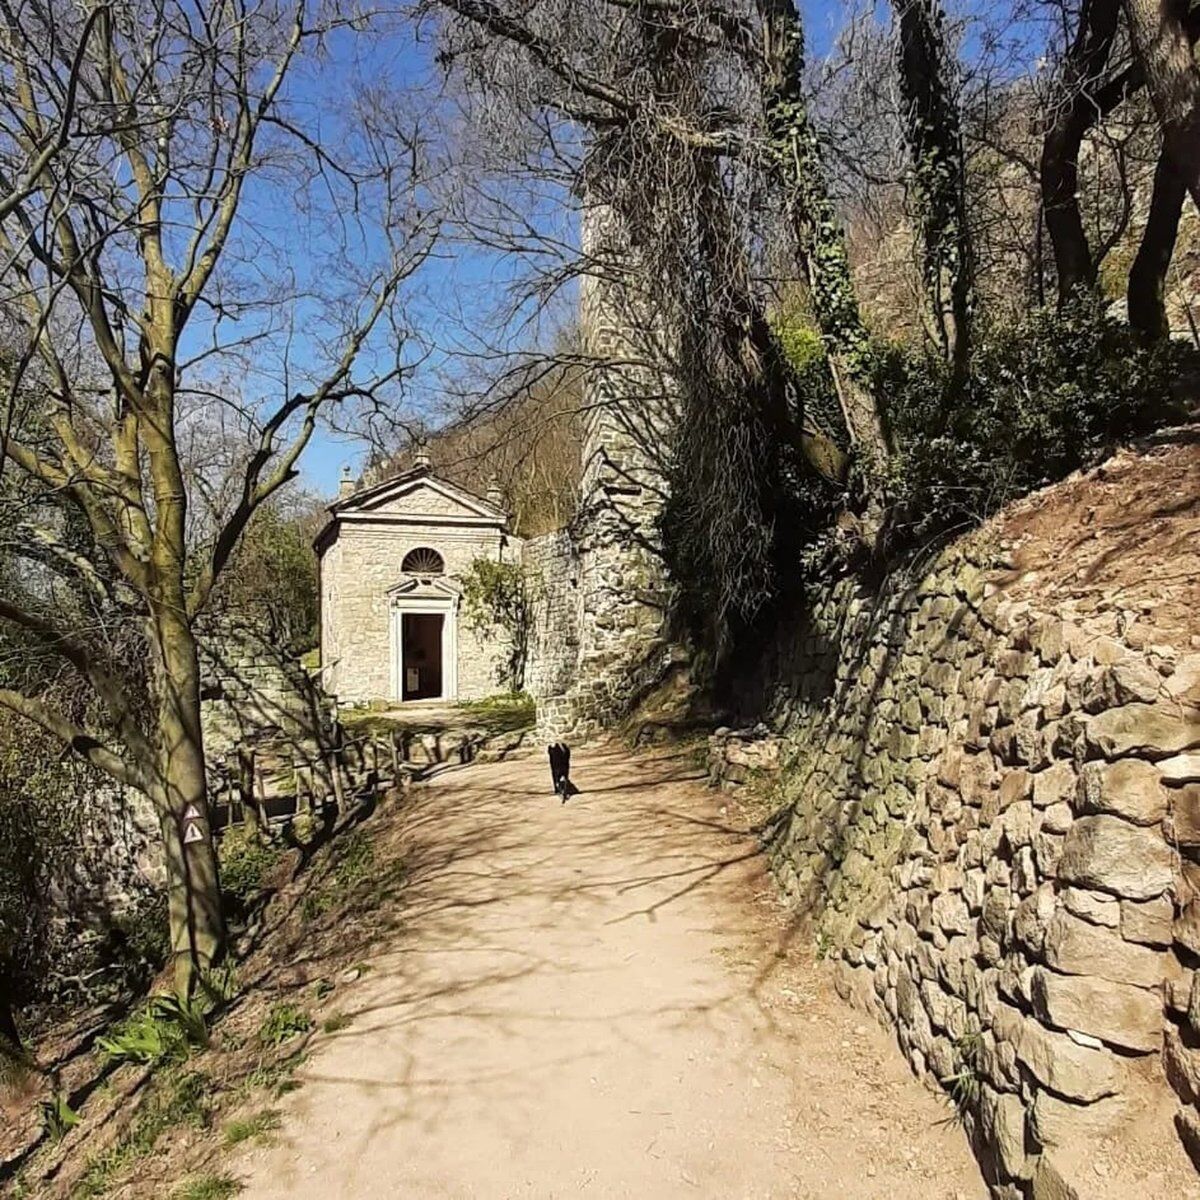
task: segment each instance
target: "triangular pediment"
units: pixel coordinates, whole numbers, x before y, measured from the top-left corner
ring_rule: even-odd
[[[360,492],[335,505],[334,510],[338,516],[377,516],[387,518],[482,521],[503,524],[506,520],[506,513],[455,484],[425,472],[405,474]]]
[[[425,596],[437,598],[457,598],[461,596],[461,588],[450,579],[443,577],[422,577],[413,575],[404,577],[399,583],[388,589],[388,596],[393,599],[404,597],[416,597]]]

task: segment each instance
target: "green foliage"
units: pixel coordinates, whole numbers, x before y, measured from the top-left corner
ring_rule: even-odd
[[[877,386],[886,403],[899,450],[891,468],[890,488],[894,503],[893,537],[902,544],[973,526],[1013,498],[1098,460],[1116,442],[1183,414],[1171,388],[1193,353],[1176,343],[1145,344],[1103,312],[1098,302],[1086,298],[1061,314],[1044,308],[1011,326],[982,331],[963,386],[952,389],[947,367],[932,355],[892,349],[880,354]]]
[[[263,841],[249,825],[229,827],[222,837],[218,847],[222,891],[240,908],[246,908],[266,889],[271,876],[278,866],[281,854],[278,849]]]
[[[960,1118],[975,1108],[979,1099],[980,1081],[980,1067],[979,1060],[983,1045],[981,1035],[977,1030],[960,1036],[953,1043],[955,1071],[940,1081],[948,1091],[950,1100]]]
[[[342,889],[349,890],[371,879],[375,860],[374,848],[368,834],[363,829],[357,829],[345,838],[336,852],[336,858],[331,877]]]
[[[81,1123],[82,1117],[71,1107],[65,1094],[56,1091],[51,1099],[41,1102],[40,1107],[43,1127],[50,1141],[56,1143],[62,1139],[68,1131]]]
[[[178,1126],[205,1128],[211,1119],[210,1097],[212,1081],[198,1071],[167,1077],[163,1085],[152,1090],[125,1136],[89,1160],[83,1176],[72,1192],[73,1200],[104,1196],[120,1174],[151,1153],[164,1132]]]
[[[207,1014],[212,1003],[202,995],[189,999],[182,999],[174,995],[155,996],[132,1015],[116,1026],[112,1034],[97,1039],[98,1048],[111,1060],[157,1066],[183,1062],[193,1049],[208,1046]]]
[[[226,1146],[232,1146],[248,1141],[263,1142],[269,1140],[269,1134],[279,1129],[281,1122],[281,1115],[276,1109],[266,1109],[248,1116],[229,1121],[224,1128],[223,1139]]]
[[[268,506],[257,511],[220,579],[214,606],[225,618],[251,626],[270,638],[279,649],[298,655],[315,645],[318,635],[319,611],[316,557],[311,545],[313,520]]]
[[[243,1191],[243,1185],[231,1176],[207,1174],[190,1178],[179,1185],[171,1192],[171,1200],[228,1200]]]
[[[322,1024],[322,1031],[327,1034],[333,1034],[341,1031],[349,1026],[351,1022],[351,1018],[347,1015],[342,1013],[335,1013],[326,1018]]]
[[[269,1046],[279,1046],[295,1037],[307,1032],[312,1028],[313,1022],[311,1017],[304,1009],[286,1002],[278,1002],[270,1009],[259,1030],[259,1038],[262,1043]]]
[[[493,634],[498,631],[502,634],[507,652],[498,667],[498,682],[519,693],[523,687],[533,621],[534,595],[532,584],[523,567],[518,564],[480,558],[475,560],[462,578],[465,615],[470,626],[478,632]]]

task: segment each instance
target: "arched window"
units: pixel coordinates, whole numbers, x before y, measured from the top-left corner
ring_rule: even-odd
[[[402,562],[402,570],[407,573],[423,576],[432,576],[444,574],[444,560],[438,552],[428,547],[419,547],[407,553]]]

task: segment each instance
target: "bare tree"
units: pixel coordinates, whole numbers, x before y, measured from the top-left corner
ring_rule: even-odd
[[[423,144],[386,100],[344,106],[344,122],[316,120],[295,77],[302,62],[310,88],[325,38],[363,27],[363,17],[307,4],[124,0],[99,6],[0,0],[0,168],[9,198],[0,226],[5,330],[12,346],[2,464],[17,471],[31,539],[24,572],[0,602],[0,615],[85,680],[93,703],[72,715],[15,681],[0,690],[0,703],[43,728],[120,783],[146,793],[158,813],[168,868],[170,924],[178,987],[185,992],[226,949],[217,868],[207,811],[196,624],[243,531],[258,509],[290,481],[326,407],[381,397],[403,371],[394,303],[403,284],[429,252],[435,224],[420,193]],[[197,541],[189,535],[192,497],[181,437],[187,406],[200,400],[235,412],[249,442],[235,495]],[[145,655],[133,665],[55,600],[66,589],[89,594],[95,610],[137,629]],[[289,233],[305,221],[312,270],[297,270]],[[292,217],[279,221],[279,196],[290,197]]]

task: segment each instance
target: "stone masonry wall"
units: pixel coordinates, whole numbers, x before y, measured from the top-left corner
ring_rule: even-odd
[[[811,919],[817,947],[833,961],[838,990],[891,1025],[913,1068],[955,1095],[997,1196],[1095,1196],[1095,1141],[1120,1128],[1123,1138],[1146,1134],[1151,1169],[1175,1143],[1171,1121],[1192,1157],[1200,1161],[1200,672],[1200,646],[1152,645],[1125,633],[1135,615],[1103,603],[1047,613],[1009,599],[983,553],[959,545],[922,577],[897,580],[873,597],[846,580],[815,600],[805,625],[779,644],[759,706],[770,726],[715,734],[710,749],[713,781],[765,780],[782,804],[770,844],[775,871],[790,900]]]
[[[530,636],[525,688],[539,702],[565,694],[571,687],[578,659],[579,648],[578,561],[572,540],[567,530],[559,530],[526,541],[522,547],[522,561],[534,598],[534,621]]]
[[[671,420],[668,388],[660,373],[639,364],[661,360],[661,348],[652,344],[660,334],[644,303],[629,287],[629,247],[617,215],[605,204],[589,203],[582,216],[582,247],[595,267],[581,281],[581,327],[585,352],[604,367],[586,373],[584,405],[587,416],[583,442],[579,510],[568,532],[575,566],[577,653],[568,671],[560,662],[540,674],[559,681],[564,690],[542,692],[538,728],[545,737],[587,737],[617,723],[672,662],[665,637],[666,585],[655,525],[665,496],[663,462]]]

